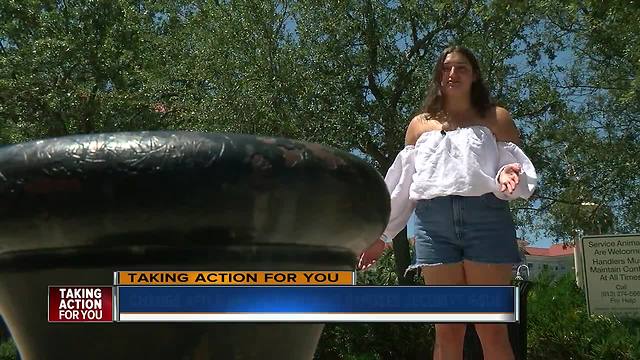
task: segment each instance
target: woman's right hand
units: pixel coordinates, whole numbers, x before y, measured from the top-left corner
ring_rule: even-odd
[[[518,163],[513,163],[505,166],[500,173],[498,178],[499,186],[500,184],[499,190],[502,192],[507,192],[510,194],[512,194],[518,185],[520,180],[519,175],[522,170],[522,166]]]
[[[377,260],[381,256],[385,249],[391,247],[391,243],[386,243],[380,239],[376,239],[368,248],[363,251],[359,257],[357,268],[359,270],[365,270],[374,265]]]

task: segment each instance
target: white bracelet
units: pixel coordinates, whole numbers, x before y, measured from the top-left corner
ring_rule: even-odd
[[[379,239],[383,241],[385,243],[389,243],[391,242],[386,234],[382,234]]]

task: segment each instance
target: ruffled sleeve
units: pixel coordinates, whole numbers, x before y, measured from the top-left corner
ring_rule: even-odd
[[[416,205],[414,200],[409,199],[409,191],[415,171],[415,162],[414,145],[409,145],[399,153],[385,176],[385,181],[390,195],[391,207],[391,211],[389,221],[387,227],[380,238],[388,244],[406,225]]]
[[[499,191],[493,192],[497,197],[504,200],[510,200],[518,198],[528,199],[534,192],[537,182],[537,176],[536,171],[531,161],[521,149],[516,145],[510,142],[497,142],[498,150],[498,166],[499,168],[495,178],[499,190],[499,175],[506,165],[514,163],[517,163],[521,165],[521,169],[519,183],[513,193],[511,194]]]

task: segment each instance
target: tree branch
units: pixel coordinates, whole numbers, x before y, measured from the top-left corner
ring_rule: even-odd
[[[372,93],[377,100],[381,101],[384,98],[375,78],[375,73],[377,69],[378,49],[378,39],[376,35],[376,30],[377,24],[375,20],[375,16],[373,13],[373,7],[370,0],[365,2],[365,29],[363,35],[365,43],[368,49],[367,78],[369,87]]]
[[[387,158],[374,143],[370,136],[366,134],[364,141],[364,146],[361,146],[362,150],[373,158],[378,163],[380,167],[380,171],[384,173],[387,171],[390,165],[389,161]]]
[[[544,200],[548,200],[553,202],[552,204],[558,203],[575,206],[584,206],[582,205],[584,201],[585,200],[581,201],[575,202],[561,199],[554,198],[542,196],[536,196],[536,198]]]
[[[405,57],[407,61],[417,54],[419,54],[419,50],[423,49],[426,44],[431,41],[436,34],[444,30],[453,28],[458,25],[467,17],[471,7],[471,0],[466,0],[465,4],[465,8],[462,15],[458,17],[452,22],[448,20],[444,22],[442,26],[437,28],[433,30],[413,44],[407,53],[406,57]]]
[[[457,26],[467,17],[471,7],[471,1],[467,0],[462,14],[453,21],[446,20],[443,25],[433,30],[420,39],[416,41],[407,53],[403,62],[398,67],[396,80],[393,88],[388,107],[391,113],[395,110],[404,91],[408,85],[411,76],[417,68],[417,63],[408,69],[407,70],[408,64],[415,55],[417,55],[419,59],[425,56],[426,52],[419,54],[420,50],[424,48],[427,43],[432,41],[437,34],[447,29],[451,29]],[[411,25],[415,25],[413,21]],[[416,38],[415,33],[413,38]]]
[[[96,101],[95,101],[99,87],[98,81],[96,82],[93,87],[90,95],[88,100],[86,104],[87,106],[87,111],[85,111],[84,124],[84,131],[87,133],[91,133],[95,131],[95,127],[92,118],[95,114],[97,109]]]
[[[289,16],[288,12],[290,3],[288,2],[290,1],[284,1],[282,5],[282,16],[276,28],[276,34],[280,34]]]
[[[411,35],[414,45],[419,41],[418,36],[417,26],[415,17],[412,17],[411,20]]]
[[[624,91],[622,90],[627,90],[629,89],[618,87],[605,86],[589,85],[557,85],[554,87],[562,89],[579,89],[584,88],[584,89],[605,90],[617,90]]]
[[[533,117],[538,116],[543,114],[550,109],[552,105],[556,103],[557,102],[552,102],[544,105],[538,109],[522,114],[518,114],[514,113],[514,117]]]

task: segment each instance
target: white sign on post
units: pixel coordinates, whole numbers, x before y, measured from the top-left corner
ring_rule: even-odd
[[[582,254],[581,262],[583,269],[585,291],[589,314],[610,314],[625,317],[635,317],[640,318],[640,234],[633,235],[602,235],[584,236],[579,243]]]
[[[634,235],[592,235],[583,237],[581,242],[582,260],[582,266],[584,277],[584,284],[589,314],[610,314],[625,317],[633,317],[640,318],[640,234]]]

